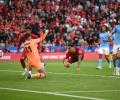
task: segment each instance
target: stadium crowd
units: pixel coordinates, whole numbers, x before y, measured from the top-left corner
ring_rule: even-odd
[[[91,51],[95,51],[93,47],[94,47],[95,43],[98,39],[99,32],[100,26],[106,23],[108,23],[109,24],[111,28],[113,28],[116,22],[116,17],[120,15],[120,0],[0,0],[0,49],[1,49],[5,52],[9,52],[13,48],[17,48],[18,43],[20,37],[24,34],[20,31],[26,29],[31,29],[32,31],[35,35],[39,35],[39,32],[45,30],[43,29],[49,28],[49,34],[43,44],[45,47],[44,53],[45,52],[65,51],[67,45],[69,41],[75,41],[77,46],[80,46],[87,50]]]

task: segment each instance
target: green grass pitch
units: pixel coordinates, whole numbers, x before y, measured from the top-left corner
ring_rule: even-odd
[[[102,70],[98,70],[96,69],[97,63],[97,61],[90,61],[86,62],[82,62],[81,67],[81,69],[78,73],[76,70],[76,64],[74,64],[69,68],[64,68],[63,64],[60,62],[46,62],[47,77],[44,79],[37,79],[25,80],[25,76],[21,76],[21,67],[20,63],[10,62],[0,62],[0,100],[27,100],[120,100],[120,77],[118,77],[112,76],[113,72],[112,73],[113,68],[111,69],[108,68],[108,64],[104,61],[104,66]],[[35,70],[32,71],[35,72]]]

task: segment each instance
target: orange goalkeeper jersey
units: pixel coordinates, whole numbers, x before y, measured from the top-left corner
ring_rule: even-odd
[[[28,40],[24,42],[24,46],[28,60],[30,65],[34,65],[32,66],[36,65],[36,63],[40,62],[40,56],[37,48],[38,44],[39,43],[45,39],[47,34],[43,34],[40,38],[36,39],[31,39],[29,42]]]

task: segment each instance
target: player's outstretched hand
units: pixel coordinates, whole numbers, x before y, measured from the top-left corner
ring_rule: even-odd
[[[45,34],[48,34],[49,32],[49,30],[47,28],[45,31]]]

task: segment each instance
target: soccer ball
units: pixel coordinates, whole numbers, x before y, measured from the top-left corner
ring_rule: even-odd
[[[64,66],[67,68],[71,67],[70,66],[70,63],[66,62],[64,62]]]

